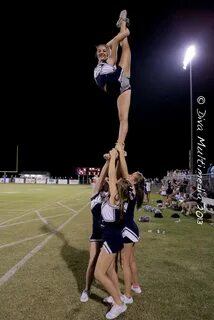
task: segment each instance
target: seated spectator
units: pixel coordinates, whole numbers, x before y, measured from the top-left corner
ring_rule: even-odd
[[[168,197],[170,195],[173,193],[173,187],[170,180],[169,182],[168,180],[167,185],[166,193]]]
[[[194,186],[191,187],[192,191],[189,196],[189,197],[184,200],[181,204],[182,209],[181,213],[185,213],[185,215],[190,215],[192,213],[193,209],[197,207],[197,203],[198,204],[200,200],[198,198],[198,192],[196,187]]]

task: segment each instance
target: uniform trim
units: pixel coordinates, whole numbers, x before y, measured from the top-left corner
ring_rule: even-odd
[[[89,242],[103,242],[103,239],[89,239]]]
[[[109,246],[108,247],[108,243],[106,241],[103,243],[103,247],[107,253],[112,254],[112,252]]]
[[[126,227],[122,230],[122,234],[123,238],[127,237],[128,238],[132,241],[134,242],[138,242],[139,240],[139,236],[137,234],[127,227]]]

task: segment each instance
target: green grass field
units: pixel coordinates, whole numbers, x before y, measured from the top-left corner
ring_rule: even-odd
[[[90,302],[83,304],[79,301],[81,291],[84,287],[86,269],[88,261],[89,238],[91,230],[91,217],[89,207],[89,200],[92,189],[88,186],[28,185],[2,184],[0,188],[0,320],[96,320],[105,319],[105,314],[108,309],[101,301],[107,294],[99,283],[94,283]],[[151,219],[150,223],[143,223],[137,222],[141,232],[141,240],[136,246],[136,253],[140,279],[144,292],[140,295],[134,294],[134,304],[128,307],[128,311],[117,319],[138,320],[213,320],[214,282],[214,260],[213,249],[214,245],[213,228],[210,224],[205,223],[201,226],[196,224],[196,220],[190,217],[181,216],[181,223],[175,223],[176,219],[170,218],[173,212],[169,209],[164,209],[164,219],[153,218],[153,213],[146,213],[141,210],[136,212],[136,222],[141,215],[150,215]],[[155,205],[158,195],[153,194],[151,204]],[[121,269],[119,273],[121,286],[123,290],[123,279]],[[157,233],[158,228],[161,232],[165,229],[165,234]]]

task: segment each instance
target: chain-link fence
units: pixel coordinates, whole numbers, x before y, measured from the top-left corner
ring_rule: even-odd
[[[185,180],[188,181],[187,192],[189,192],[191,186],[196,186],[200,184],[200,189],[201,187],[202,191],[206,193],[208,197],[214,198],[214,177],[208,174],[202,174],[201,176],[194,174],[196,175],[179,175],[165,176],[163,179],[164,182],[176,180],[177,183],[181,182]]]

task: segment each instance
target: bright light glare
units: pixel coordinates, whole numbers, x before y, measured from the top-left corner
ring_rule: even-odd
[[[195,55],[195,46],[191,45],[193,46],[188,47],[188,48],[185,55],[183,63],[183,67],[185,70],[187,66],[191,61],[192,59]]]

